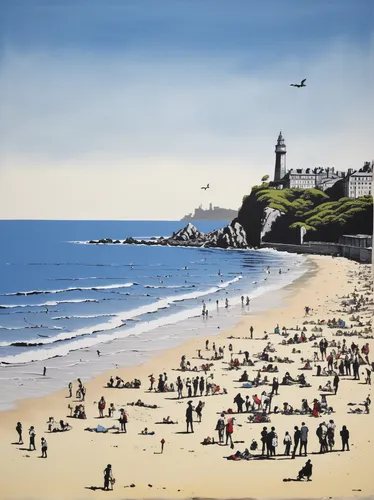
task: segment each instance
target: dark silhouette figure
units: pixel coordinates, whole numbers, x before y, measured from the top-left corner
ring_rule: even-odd
[[[243,411],[243,405],[245,401],[241,396],[241,395],[239,392],[236,397],[234,399],[234,403],[238,404],[237,405],[237,409],[238,413],[242,413]]]
[[[267,431],[267,427],[263,427],[263,431],[262,429],[261,433],[262,451],[262,455],[266,454],[265,453],[266,446],[267,440],[267,436],[268,432]]]
[[[112,468],[111,464],[108,464],[104,471],[104,490],[107,491],[109,490],[109,487],[110,485],[112,490],[112,478],[113,480],[112,472]]]
[[[335,375],[335,376],[333,380],[333,385],[335,394],[337,394],[339,385],[340,379],[338,375]]]
[[[188,401],[188,405],[186,411],[186,416],[187,432],[188,434],[190,428],[192,433],[194,432],[193,427],[193,412],[192,401]]]
[[[349,449],[349,436],[350,438],[349,432],[345,424],[340,432],[340,434],[342,442],[342,451],[345,451],[345,448],[347,448],[347,451],[351,451]]]
[[[292,459],[295,459],[295,457],[299,443],[301,436],[301,432],[298,427],[299,426],[295,426],[294,429],[295,430],[294,435],[294,448],[292,454]]]
[[[307,478],[307,482],[308,480],[309,482],[312,475],[312,466],[313,468],[310,458],[306,463],[304,467],[299,471],[297,479],[299,481],[303,479],[305,477]]]
[[[210,188],[209,182],[206,186],[201,187],[202,190],[206,190]]]
[[[19,422],[18,421],[16,428],[17,434],[18,432],[19,439],[18,444],[23,444],[22,431],[22,424]]]
[[[46,372],[47,370],[45,366],[43,369],[43,376],[46,376]]]

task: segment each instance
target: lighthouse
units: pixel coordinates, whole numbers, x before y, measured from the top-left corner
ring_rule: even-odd
[[[275,162],[274,181],[278,181],[282,179],[286,174],[286,147],[284,139],[280,131],[275,148],[275,153],[276,157]]]

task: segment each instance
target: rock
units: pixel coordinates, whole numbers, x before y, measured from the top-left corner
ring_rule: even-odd
[[[196,227],[193,224],[189,223],[184,228],[176,232],[172,235],[171,239],[175,241],[184,241],[199,240],[204,239],[205,235],[205,234],[198,231]]]
[[[246,235],[242,226],[237,222],[233,222],[225,227],[219,230],[209,233],[207,237],[208,241],[204,246],[208,247],[231,248],[236,248],[243,249],[248,248],[248,244],[246,239]]]

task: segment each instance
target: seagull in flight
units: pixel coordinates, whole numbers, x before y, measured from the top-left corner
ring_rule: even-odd
[[[297,87],[297,88],[306,87],[306,83],[305,85],[306,79],[303,79],[300,84],[290,84],[290,86]]]
[[[210,188],[210,184],[209,183],[205,186],[201,187],[201,189],[206,190]]]

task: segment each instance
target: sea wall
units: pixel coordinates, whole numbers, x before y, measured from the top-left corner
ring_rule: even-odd
[[[277,243],[262,243],[260,248],[272,248],[279,251],[286,251],[291,253],[306,254],[329,255],[338,255],[361,263],[370,264],[372,261],[372,248],[364,248],[342,245],[338,243],[320,242],[308,242],[301,245]]]

